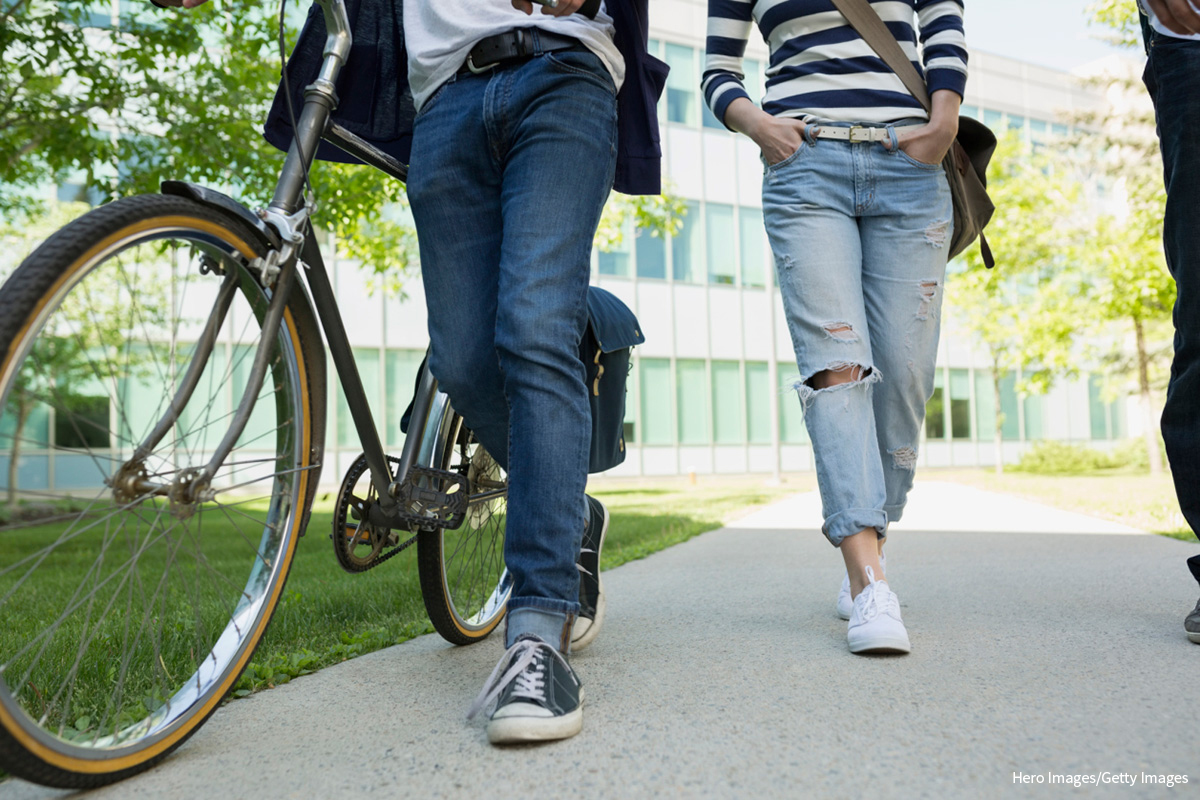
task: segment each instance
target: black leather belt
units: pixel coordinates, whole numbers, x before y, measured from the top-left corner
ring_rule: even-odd
[[[532,28],[518,28],[509,31],[484,38],[474,45],[459,72],[483,73],[493,68],[507,66],[525,61],[540,53],[583,48],[578,39]]]

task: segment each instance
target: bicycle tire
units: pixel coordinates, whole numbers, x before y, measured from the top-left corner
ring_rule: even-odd
[[[0,420],[0,453],[22,480],[0,479],[18,503],[0,526],[0,766],[22,778],[58,788],[91,788],[129,777],[159,762],[200,728],[232,688],[260,641],[278,601],[305,522],[320,464],[312,410],[323,408],[323,363],[306,299],[297,290],[289,300],[253,416],[205,495],[185,492],[187,470],[202,466],[226,429],[259,338],[256,330],[270,297],[246,267],[265,247],[257,233],[236,218],[185,198],[154,195],[124,199],[93,210],[50,237],[15,270],[0,291]],[[204,317],[224,273],[234,284],[233,306],[195,392],[162,442],[146,457],[133,490],[119,469],[176,392],[195,313]],[[20,471],[43,461],[48,465],[43,486]],[[30,409],[43,409],[46,423],[29,429]]]
[[[466,519],[457,530],[421,531],[417,539],[419,576],[424,604],[435,630],[446,640],[457,645],[471,644],[486,638],[503,620],[512,581],[504,565],[504,537],[507,502],[507,477],[452,408],[444,394],[439,394],[424,433],[421,463],[437,469],[457,471],[468,478],[470,497]]]

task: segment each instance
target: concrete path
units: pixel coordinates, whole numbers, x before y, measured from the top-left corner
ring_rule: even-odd
[[[841,560],[815,529],[820,513],[812,495],[797,496],[719,531],[605,574],[609,616],[598,642],[572,659],[588,691],[584,733],[566,743],[498,749],[487,745],[482,724],[463,721],[466,707],[502,652],[499,640],[457,649],[429,635],[228,705],[168,761],[145,775],[88,795],[95,798],[654,797],[984,797],[1065,791],[1049,774],[1138,782],[1085,788],[1088,797],[1200,797],[1200,647],[1186,640],[1181,620],[1197,599],[1183,560],[1198,547],[950,484],[922,483],[914,493],[908,517],[889,542],[889,573],[901,600],[915,651],[906,657],[855,657],[845,649],[845,624],[833,614]],[[1,800],[62,797],[66,794],[14,781],[0,785]],[[1172,788],[1146,785],[1143,774],[1188,776]],[[1044,783],[1014,786],[1014,772]]]

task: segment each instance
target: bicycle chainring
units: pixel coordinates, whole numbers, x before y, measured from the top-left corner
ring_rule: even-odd
[[[373,525],[368,519],[370,507],[377,501],[375,489],[368,479],[359,487],[359,481],[370,472],[364,455],[360,455],[351,465],[344,476],[338,496],[331,535],[336,558],[341,568],[353,574],[369,570],[398,554],[416,541],[415,534],[401,543],[399,530]],[[393,468],[398,467],[399,459],[389,456],[388,460]]]

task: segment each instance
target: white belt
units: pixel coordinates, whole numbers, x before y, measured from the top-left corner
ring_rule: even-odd
[[[819,138],[853,142],[876,142],[891,141],[887,127],[876,127],[854,126],[850,127],[826,125],[809,125],[816,128],[815,138]],[[925,125],[915,125],[894,126],[893,130],[898,134],[921,127]]]

